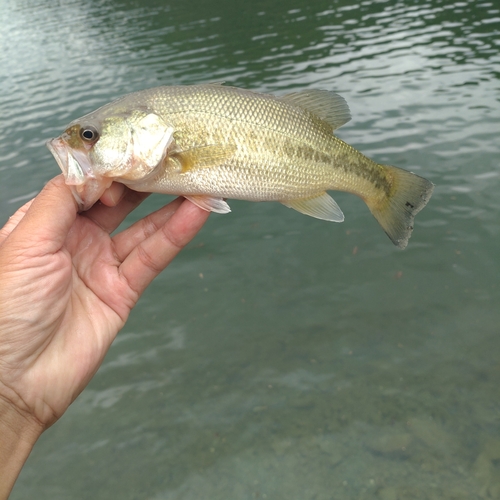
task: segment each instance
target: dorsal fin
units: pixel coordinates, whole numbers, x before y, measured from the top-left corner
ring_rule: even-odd
[[[332,126],[334,130],[348,122],[351,118],[350,110],[344,98],[337,94],[331,91],[310,89],[281,96],[279,99],[288,103],[306,110],[317,116]]]

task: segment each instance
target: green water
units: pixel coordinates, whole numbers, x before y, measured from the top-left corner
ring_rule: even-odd
[[[231,201],[232,214],[212,217],[196,239],[145,294],[90,385],[61,420],[40,438],[12,493],[12,500],[141,499],[155,500],[500,499],[500,162],[500,15],[498,2],[277,0],[91,1],[3,0],[0,11],[0,224],[59,171],[43,142],[59,133],[66,123],[127,92],[158,85],[222,81],[242,87],[280,94],[304,88],[323,88],[340,92],[349,103],[354,118],[338,132],[344,140],[379,161],[413,170],[436,183],[435,195],[417,219],[414,234],[405,252],[394,248],[360,200],[342,193],[335,196],[347,219],[339,225],[313,220],[278,204]],[[130,219],[129,223],[161,205],[167,198],[153,195]]]

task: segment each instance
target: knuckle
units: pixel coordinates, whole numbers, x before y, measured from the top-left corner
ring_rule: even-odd
[[[156,224],[154,220],[150,215],[142,220],[142,231],[146,239],[148,238],[157,232],[159,228]]]
[[[181,250],[186,244],[185,238],[180,234],[172,232],[169,227],[166,224],[162,229],[163,235],[167,242],[179,250]]]
[[[147,268],[151,270],[155,273],[162,272],[163,268],[157,261],[151,253],[145,249],[143,245],[140,245],[137,247],[138,257],[141,263]]]

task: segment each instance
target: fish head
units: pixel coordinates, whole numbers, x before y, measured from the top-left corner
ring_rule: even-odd
[[[69,124],[62,135],[47,142],[47,146],[55,158],[64,175],[66,184],[70,186],[80,210],[87,210],[98,200],[113,181],[125,183],[146,178],[154,174],[161,165],[173,140],[173,128],[167,125],[161,117],[147,109],[128,111],[121,109],[114,110],[104,107]]]

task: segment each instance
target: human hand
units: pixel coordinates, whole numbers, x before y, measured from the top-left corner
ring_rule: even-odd
[[[5,414],[10,428],[17,425],[16,418],[24,424],[15,432],[34,442],[41,432],[57,420],[88,383],[97,370],[117,333],[123,326],[132,308],[151,281],[197,233],[209,214],[186,200],[178,199],[111,238],[110,234],[146,196],[126,189],[123,197],[114,208],[98,203],[85,213],[78,214],[76,202],[61,175],[50,181],[37,197],[19,210],[0,231],[0,421]],[[118,187],[104,195],[102,200],[109,205],[114,205]],[[0,456],[0,485],[2,480]]]

